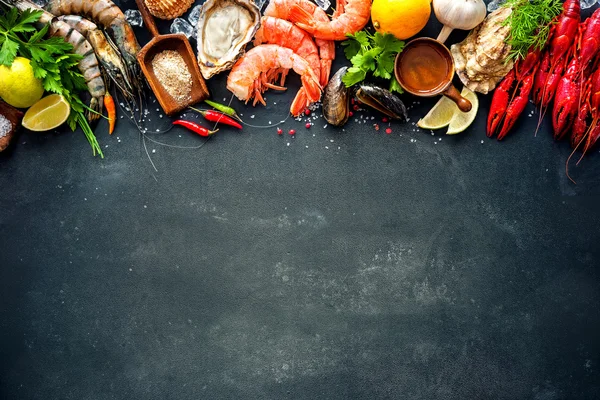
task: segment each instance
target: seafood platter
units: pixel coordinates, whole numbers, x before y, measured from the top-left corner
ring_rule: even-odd
[[[96,155],[104,157],[101,144],[118,124],[132,124],[142,135],[148,132],[143,116],[158,100],[168,129],[188,130],[208,138],[221,129],[266,129],[283,135],[281,126],[257,127],[241,116],[250,109],[260,114],[268,93],[285,90],[289,72],[300,80],[288,110],[281,110],[303,125],[303,116],[317,114],[324,119],[324,128],[343,130],[357,109],[366,108],[379,117],[373,128],[391,134],[395,125],[412,121],[416,131],[467,135],[475,118],[486,118],[486,136],[503,140],[513,131],[529,102],[534,103],[539,111],[538,131],[546,114],[555,139],[570,142],[576,160],[592,152],[600,137],[600,9],[581,11],[592,5],[578,0],[495,0],[487,4],[480,0],[339,0],[335,3],[307,0],[136,0],[136,8],[124,9],[110,0],[0,0],[0,99],[0,152],[14,142],[20,128],[41,132],[62,129],[82,130]],[[428,113],[413,116],[406,99],[433,98],[437,101]],[[422,29],[434,18],[442,27],[437,38],[423,38]],[[231,98],[211,98],[214,84],[225,85]],[[479,97],[489,96],[488,109],[479,109]],[[201,116],[192,121],[181,116],[183,111]],[[157,25],[170,27],[170,34],[160,35]],[[101,120],[107,120],[108,132],[99,129]],[[150,34],[153,38],[146,46],[139,45]]]

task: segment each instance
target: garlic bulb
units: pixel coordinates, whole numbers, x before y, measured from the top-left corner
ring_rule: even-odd
[[[485,18],[487,11],[486,6],[483,0],[433,0],[433,9],[438,20],[444,25],[437,39],[439,41],[444,43],[453,29],[471,30],[481,23]]]

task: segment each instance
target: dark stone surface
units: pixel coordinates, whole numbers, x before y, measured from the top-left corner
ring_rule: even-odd
[[[424,133],[409,124],[392,124],[393,134],[386,135],[372,122],[350,122],[344,131],[326,128],[320,118],[310,130],[290,119],[282,127],[297,129],[297,136],[278,136],[274,129],[246,129],[241,133],[225,128],[198,150],[167,148],[145,140],[157,172],[151,167],[138,131],[122,119],[113,137],[106,135],[104,121],[96,129],[107,158],[92,158],[82,133],[22,134],[12,150],[0,155],[0,399],[524,399],[600,399],[600,311],[599,235],[600,155],[597,150],[570,171],[579,184],[569,183],[564,166],[570,150],[567,144],[552,142],[547,121],[534,137],[536,117],[526,117],[534,108],[529,105],[516,131],[502,143],[486,139],[483,125],[490,98],[481,96],[481,113],[473,127],[457,137]],[[283,119],[299,80],[292,78],[288,95],[267,94],[269,109],[235,106],[255,125]],[[199,146],[206,140],[181,130],[149,137],[179,146]],[[229,98],[222,78],[208,82],[215,99]],[[435,100],[422,101],[410,110],[413,122],[426,113]],[[152,124],[161,120],[150,102]],[[427,32],[435,34],[439,26],[433,21]],[[466,33],[457,31],[450,40],[460,40]],[[415,99],[403,97],[409,107]]]

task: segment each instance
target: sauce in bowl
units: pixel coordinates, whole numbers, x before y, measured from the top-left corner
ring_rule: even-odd
[[[441,47],[435,41],[420,41],[407,46],[400,55],[397,67],[400,78],[400,82],[407,90],[416,94],[425,94],[439,91],[446,87],[454,74],[452,62],[447,50]]]

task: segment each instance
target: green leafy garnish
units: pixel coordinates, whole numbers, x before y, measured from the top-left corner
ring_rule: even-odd
[[[503,6],[512,8],[512,12],[503,24],[510,26],[510,32],[506,40],[507,44],[511,45],[511,50],[506,61],[514,60],[525,57],[531,48],[541,50],[547,42],[553,19],[562,11],[562,4],[560,0],[507,0]]]
[[[392,34],[382,34],[378,32],[372,35],[368,32],[363,30],[353,34],[346,35],[349,39],[343,42],[345,56],[352,64],[342,79],[346,87],[350,87],[366,79],[368,73],[372,73],[374,77],[382,78],[390,81],[390,91],[403,92],[394,75],[394,64],[396,56],[404,48],[404,42],[397,39]]]
[[[81,91],[87,89],[86,81],[76,66],[83,57],[73,52],[73,46],[60,37],[45,38],[50,26],[46,25],[41,29],[37,29],[35,25],[42,15],[42,11],[28,9],[20,12],[14,7],[3,15],[0,15],[0,65],[11,66],[16,56],[20,56],[30,60],[34,76],[42,81],[44,90],[62,95],[71,106],[71,113],[67,121],[72,130],[76,130],[77,124],[81,128],[92,147],[93,153],[103,157],[103,153],[91,128],[85,116],[86,110],[92,112],[82,101],[77,94]]]

